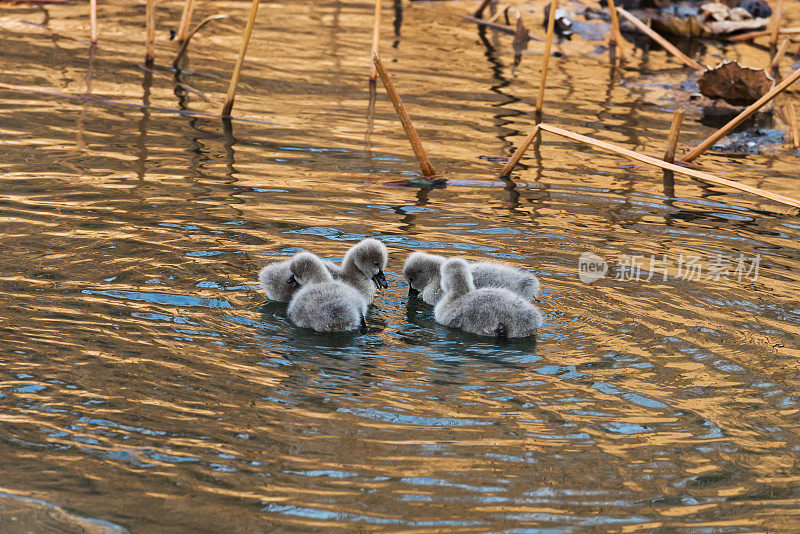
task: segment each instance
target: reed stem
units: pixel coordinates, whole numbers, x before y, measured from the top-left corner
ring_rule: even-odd
[[[229,15],[225,14],[217,14],[205,18],[188,34],[180,45],[179,49],[173,62],[176,67],[184,56],[192,39],[196,33],[209,23],[213,21],[229,18]]]
[[[690,176],[712,184],[726,186],[800,209],[800,200],[784,196],[734,181],[718,177],[710,173],[693,169],[634,152],[630,150],[547,124],[539,124],[540,129],[548,132],[593,146],[615,154],[621,155],[630,159],[658,167],[663,169]]]
[[[543,108],[544,96],[546,86],[547,74],[554,35],[555,14],[558,4],[558,0],[551,0],[547,29],[545,47],[542,66],[542,70],[538,95],[536,105],[536,112],[541,113]]]
[[[739,34],[724,38],[730,42],[735,42],[744,41],[760,37],[772,35],[772,30],[761,30]],[[779,35],[791,35],[800,33],[800,27],[794,27],[792,28],[785,28],[777,30]]]
[[[620,30],[617,9],[613,0],[608,0],[608,6],[611,18],[612,26],[612,35],[610,44],[617,49],[620,59],[624,59],[626,55],[624,44],[625,43]]]
[[[194,8],[195,0],[185,0],[184,6],[178,30],[176,36],[176,40],[179,48],[182,47],[189,37],[191,21]]]
[[[798,117],[795,105],[791,103],[787,103],[787,112],[792,129],[793,145],[795,149],[800,149],[800,124],[798,121]]]
[[[146,46],[145,65],[152,65],[154,61],[154,50],[155,28],[155,0],[146,0]]]
[[[91,35],[90,39],[92,44],[96,44],[98,41],[97,11],[97,0],[90,0],[90,17]]]
[[[381,12],[381,0],[375,0],[375,9],[374,22],[372,46],[371,53],[371,57],[376,56],[379,52],[380,34]],[[369,80],[374,83],[377,78],[377,71],[374,62],[371,64],[370,71]]]
[[[240,51],[229,85],[225,103],[221,114],[224,116],[230,116],[233,106],[238,83],[246,53],[252,33],[259,5],[259,0],[252,0],[251,9],[250,14],[244,32]]]
[[[789,38],[783,40],[783,41],[777,50],[770,63],[770,67],[774,68],[775,67],[779,66],[780,62],[788,49],[790,42]]]
[[[673,163],[676,152],[681,127],[685,112],[681,107],[680,109],[675,110],[672,121],[669,134],[666,152],[663,160],[669,163]]]
[[[782,16],[783,0],[777,0],[777,4],[772,16],[774,20],[774,22],[771,28],[770,41],[770,46],[773,47],[777,46],[778,37],[782,21],[781,22]]]
[[[414,152],[424,176],[433,176],[436,174],[425,150],[405,108],[403,103],[382,62],[376,53],[372,58],[378,74],[382,81],[396,111]]]
[[[536,124],[531,132],[517,149],[500,172],[500,177],[505,177],[509,176],[531,144],[539,133],[540,129],[540,125]]]
[[[800,78],[800,67],[778,85],[754,103],[749,106],[738,115],[719,130],[704,141],[688,154],[681,159],[682,162],[691,162],[710,148],[714,143],[729,133],[736,127]]]
[[[701,64],[689,57],[679,50],[675,46],[636,17],[622,8],[617,8],[616,11],[634,25],[641,31],[654,40],[666,50],[674,56],[678,58],[688,66],[701,71],[706,69]]]

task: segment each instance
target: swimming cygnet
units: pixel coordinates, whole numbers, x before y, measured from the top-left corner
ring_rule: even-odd
[[[491,287],[500,287],[515,292],[527,300],[531,300],[537,297],[540,289],[540,284],[537,277],[528,271],[507,265],[488,261],[468,263],[476,288]],[[406,259],[403,269],[404,276],[409,285],[409,297],[416,297],[421,293],[423,299],[426,303],[434,305],[442,298],[443,292],[441,284],[440,270],[447,258],[423,252],[414,252]]]
[[[366,299],[368,303],[372,303],[375,291],[375,286],[382,288],[388,288],[384,272],[388,258],[388,253],[384,243],[372,238],[367,238],[350,248],[343,259],[341,280],[357,289]]]
[[[434,310],[434,316],[438,323],[476,334],[501,338],[519,338],[535,335],[542,322],[542,316],[537,308],[519,295],[505,288],[492,287],[476,289],[468,263],[464,259],[457,258],[446,261],[441,268],[441,283],[444,293]]]
[[[260,286],[264,291],[267,298],[273,301],[282,302],[288,302],[299,287],[298,283],[289,283],[289,279],[292,275],[290,267],[291,258],[283,261],[273,262],[263,267],[259,273],[259,278]],[[328,260],[321,260],[330,274],[336,279],[341,279],[341,267],[338,265]]]
[[[290,261],[290,283],[298,283],[300,287],[291,299],[287,311],[288,317],[295,325],[323,332],[336,332],[353,330],[366,327],[367,302],[363,295],[353,287],[340,281],[335,281],[321,259],[310,253],[305,252],[296,254]]]

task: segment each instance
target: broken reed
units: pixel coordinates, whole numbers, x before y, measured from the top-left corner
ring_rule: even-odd
[[[641,21],[636,17],[622,8],[617,8],[616,11],[634,25],[641,31],[655,41],[671,54],[679,59],[688,66],[698,70],[706,70],[703,66],[683,53],[663,37]]]
[[[414,152],[424,176],[428,177],[436,174],[427,154],[404,106],[399,94],[390,78],[388,73],[378,55],[374,53],[372,60],[396,111]]]
[[[145,65],[152,65],[154,61],[154,50],[155,28],[155,0],[146,0],[146,44]]]
[[[179,48],[183,46],[185,42],[189,39],[190,32],[189,31],[194,8],[195,0],[185,0],[184,6],[178,30],[176,34],[176,40]]]
[[[374,19],[373,36],[371,53],[371,57],[375,57],[379,52],[380,33],[381,11],[381,0],[375,0],[375,10]],[[377,78],[377,71],[374,62],[371,62],[369,80],[374,83]]]
[[[780,30],[782,14],[783,4],[783,0],[777,0],[777,4],[773,14],[774,21],[773,25],[771,29],[770,40],[770,46],[774,48],[777,45],[778,37]]]
[[[91,35],[90,39],[92,44],[96,44],[98,41],[97,11],[97,0],[90,0],[90,22],[91,30],[90,28]]]
[[[676,152],[681,127],[685,112],[681,107],[680,109],[675,110],[670,129],[666,151],[663,160],[669,163],[673,163]]]
[[[770,67],[774,68],[775,67],[779,66],[779,64],[786,52],[791,41],[787,38],[788,39],[784,39],[780,46],[775,53],[770,63]]]
[[[608,0],[608,4],[612,25],[612,30],[611,45],[616,48],[618,54],[621,59],[625,58],[626,54],[624,46],[625,42],[620,31],[617,9],[613,0]]]
[[[800,209],[800,200],[792,198],[737,182],[718,177],[710,173],[667,162],[651,156],[644,155],[616,145],[544,123],[535,125],[533,133],[528,137],[532,140],[537,132],[545,131],[583,143],[643,163],[658,167],[662,169],[689,176],[717,185],[726,186]],[[524,152],[521,146],[517,152]],[[520,153],[516,160],[520,159],[522,154]],[[509,165],[503,168],[504,173]]]
[[[544,95],[546,86],[547,74],[555,28],[555,14],[558,4],[558,0],[552,0],[550,6],[547,28],[546,40],[543,59],[539,90],[535,108],[537,113],[541,113],[543,107]]]
[[[252,33],[259,5],[259,0],[252,0],[251,9],[249,17],[243,34],[242,43],[240,50],[229,85],[224,106],[221,115],[229,117],[233,107],[236,92],[241,71],[246,53]]]
[[[715,143],[720,139],[728,134],[736,127],[782,92],[800,78],[800,68],[798,68],[778,85],[754,103],[749,106],[738,115],[719,130],[705,140],[687,155],[683,157],[680,161],[687,163],[691,162],[710,148]]]
[[[179,48],[173,63],[176,68],[184,56],[192,39],[197,32],[210,22],[229,18],[229,15],[225,14],[217,14],[205,18],[191,31],[179,45]]]

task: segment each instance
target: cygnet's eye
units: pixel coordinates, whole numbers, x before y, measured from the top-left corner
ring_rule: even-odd
[[[410,276],[408,280],[410,281],[408,282],[413,282],[414,278],[413,276]]]
[[[375,263],[374,261],[374,266],[378,267],[379,265],[380,264],[376,261]]]

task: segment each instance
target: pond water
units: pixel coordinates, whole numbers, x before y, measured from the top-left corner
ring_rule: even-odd
[[[373,7],[370,2],[324,0],[263,3],[233,112],[251,122],[184,116],[141,105],[219,113],[249,7],[245,2],[201,1],[194,19],[220,12],[233,16],[196,36],[181,80],[196,92],[175,86],[168,32],[180,15],[179,2],[158,3],[156,73],[142,71],[144,6],[134,2],[100,3],[100,48],[90,55],[85,5],[2,8],[2,82],[132,104],[101,104],[37,93],[0,89],[0,250],[2,352],[0,358],[0,523],[4,532],[50,531],[69,532],[248,532],[346,529],[436,531],[627,531],[666,529],[725,532],[800,531],[800,304],[800,219],[794,210],[728,189],[674,177],[545,133],[507,183],[496,179],[501,164],[478,156],[508,156],[532,127],[543,43],[533,40],[515,70],[511,36],[483,33],[458,15],[475,8],[467,2],[388,2],[384,10],[382,53],[438,171],[452,179],[446,187],[430,190],[384,185],[419,171],[382,87],[372,108],[366,79]],[[691,98],[696,77],[661,52],[637,50],[627,62],[612,68],[602,42],[577,37],[556,46],[546,93],[545,121],[647,153],[662,154],[673,109],[686,107],[682,145],[694,146],[717,126]],[[429,306],[408,300],[400,271],[404,259],[413,249],[510,262],[540,275],[545,323],[535,343],[498,344],[436,325]],[[257,272],[266,263],[305,248],[336,260],[363,236],[378,237],[389,247],[388,288],[377,295],[366,335],[315,336],[288,323],[283,305],[258,306]],[[787,143],[770,155],[705,155],[698,161],[731,179],[797,197],[798,161]],[[726,56],[763,66],[768,53],[760,48],[704,43],[695,56],[707,64]],[[579,257],[588,252],[610,262],[607,276],[588,285],[578,278]],[[534,36],[541,37],[539,4],[522,6]],[[799,25],[800,9],[790,5],[787,25]],[[689,260],[702,268],[699,276],[687,276]]]

